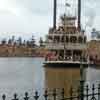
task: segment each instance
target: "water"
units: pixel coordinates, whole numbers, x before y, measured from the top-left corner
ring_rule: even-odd
[[[44,68],[43,65],[44,59],[42,58],[0,58],[0,97],[3,93],[7,94],[10,99],[11,97],[15,92],[20,94],[21,96],[24,92],[28,91],[28,92],[33,94],[34,91],[37,90],[41,91],[42,90],[47,86],[49,88],[63,88],[63,87],[68,89],[70,87],[66,85],[70,85],[68,84],[73,83],[75,86],[75,79],[76,81],[76,83],[79,82],[79,73],[80,75],[79,69],[77,69],[75,68],[73,72],[70,66],[67,70],[67,68]],[[95,68],[88,67],[86,70],[86,80],[91,84],[96,82],[97,83],[99,82],[100,78],[100,70]],[[74,82],[70,80],[75,78]]]
[[[33,92],[33,91],[38,89],[39,90],[44,87],[44,70],[42,66],[43,64],[44,59],[40,58],[0,58],[0,93],[4,93],[12,95],[12,94],[16,92],[17,93],[24,93],[25,91],[32,92]]]
[[[95,84],[93,83],[97,84],[100,83],[100,68],[95,68],[95,66],[93,67],[89,66],[86,71],[86,79],[87,83],[91,84]]]

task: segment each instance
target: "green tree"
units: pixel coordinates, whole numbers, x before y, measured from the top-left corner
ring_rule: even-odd
[[[17,41],[18,45],[21,46],[22,44],[22,38],[20,36]]]
[[[44,43],[42,37],[40,37],[39,44],[40,48],[41,47],[45,46],[43,45]]]
[[[9,46],[10,45],[12,44],[12,40],[10,38],[8,41]]]
[[[26,46],[26,40],[24,40],[23,43],[24,46]]]
[[[5,45],[7,42],[6,38],[5,40],[4,38],[1,42],[2,45]]]
[[[11,39],[13,44],[15,41],[15,36],[13,35]]]
[[[31,47],[35,47],[36,46],[35,41],[36,43],[34,36],[32,36],[30,43],[30,44]]]

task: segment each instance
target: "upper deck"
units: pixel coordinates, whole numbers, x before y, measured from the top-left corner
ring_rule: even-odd
[[[81,62],[77,62],[75,61],[79,61],[82,55],[83,56],[85,57],[82,57],[86,59],[86,55],[87,56],[85,52],[87,48],[86,47],[86,37],[84,33],[84,31],[79,31],[76,25],[76,17],[63,15],[62,17],[61,15],[61,19],[60,23],[56,29],[50,28],[49,32],[47,36],[46,48],[48,49],[49,53],[46,55],[49,55],[45,58],[47,58],[47,63],[66,63],[66,65],[68,61],[69,63],[68,59],[73,59],[75,64],[76,62],[77,64]]]
[[[84,33],[84,31],[79,31],[76,26],[76,17],[70,16],[66,16],[65,14],[59,18],[61,19],[60,23],[61,24],[59,24],[57,29],[53,29],[51,28],[49,29],[49,33],[46,38],[47,38],[47,43],[46,48],[51,49],[49,50],[54,49],[64,49],[64,44],[67,50],[68,49],[77,49],[81,50],[86,48],[85,43],[86,45],[86,37]]]

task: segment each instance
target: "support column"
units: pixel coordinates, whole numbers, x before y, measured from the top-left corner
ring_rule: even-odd
[[[54,42],[54,34],[52,37],[53,39],[53,44]]]
[[[72,58],[72,62],[73,60],[73,49],[71,52]]]
[[[64,61],[66,58],[66,36],[64,32]]]

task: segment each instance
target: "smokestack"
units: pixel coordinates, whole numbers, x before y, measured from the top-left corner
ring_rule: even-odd
[[[54,12],[53,17],[53,28],[56,29],[56,16],[57,4],[57,0],[54,0],[54,9],[53,14]]]
[[[78,0],[78,30],[81,31],[81,0]]]

